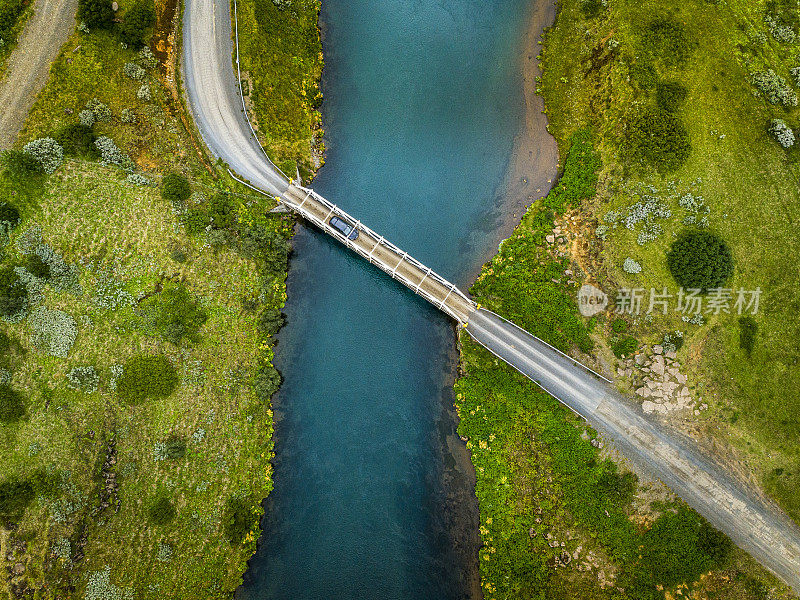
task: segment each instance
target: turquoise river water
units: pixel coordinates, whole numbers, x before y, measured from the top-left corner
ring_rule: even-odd
[[[275,490],[266,503],[262,540],[236,597],[248,599],[315,600],[468,598],[477,560],[477,514],[466,454],[454,431],[451,388],[456,361],[453,322],[382,273],[312,227],[298,227],[288,284],[287,325],[280,335],[276,363],[285,381],[275,400],[276,428]],[[327,161],[313,185],[319,192],[464,289],[482,261],[497,247],[504,178],[524,114],[520,57],[530,0],[323,0],[324,60],[323,110],[328,142]]]

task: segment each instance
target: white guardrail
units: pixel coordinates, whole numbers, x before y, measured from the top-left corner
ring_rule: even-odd
[[[456,295],[473,308],[477,305],[454,285],[398,247],[311,189],[296,185],[297,189],[302,190],[307,196],[299,205],[284,198],[280,198],[287,206],[343,243],[349,248],[394,278],[463,325],[467,316],[458,314],[446,304],[451,295]],[[369,252],[356,244],[330,225],[329,221],[332,216],[343,218],[359,232],[367,235],[376,242]],[[330,212],[324,220],[302,207],[308,197],[313,197],[315,201],[327,208]],[[400,257],[397,264],[389,265],[373,256],[378,246],[382,246]],[[421,287],[426,279],[434,280],[449,291],[443,298],[434,296]],[[398,267],[405,261],[417,269],[424,275],[419,281],[412,281],[398,271]]]

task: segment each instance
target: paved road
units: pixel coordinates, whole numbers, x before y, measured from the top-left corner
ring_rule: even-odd
[[[775,508],[766,506],[761,500],[747,493],[742,485],[733,481],[721,468],[702,457],[691,440],[668,432],[645,417],[639,406],[624,398],[608,382],[527,332],[482,308],[471,315],[467,329],[471,336],[496,355],[530,378],[613,440],[625,456],[637,466],[654,474],[677,494],[735,542],[800,593],[800,529]]]
[[[10,148],[16,139],[32,106],[38,93],[47,81],[51,64],[75,28],[75,16],[77,9],[78,0],[35,0],[34,13],[27,22],[10,59],[4,78],[0,83],[0,150]]]
[[[468,312],[468,331],[477,341],[536,382],[615,441],[620,450],[637,466],[654,474],[744,549],[800,592],[800,530],[781,513],[747,492],[720,468],[701,456],[691,440],[672,434],[645,418],[639,407],[617,393],[609,383],[528,333],[484,310],[474,311],[465,306],[458,309]],[[231,61],[232,47],[228,0],[185,0],[183,74],[189,105],[201,134],[213,153],[224,160],[235,173],[257,188],[276,195],[284,195],[291,204],[299,205],[303,197],[268,160],[253,135],[243,110]]]
[[[182,77],[188,105],[201,136],[212,153],[226,162],[231,170],[257,188],[275,195],[282,195],[288,188],[289,182],[266,156],[253,133],[243,107],[235,69],[231,67],[233,47],[229,0],[186,0],[184,9]]]

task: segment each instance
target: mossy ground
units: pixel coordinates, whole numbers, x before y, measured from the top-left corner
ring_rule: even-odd
[[[19,208],[23,219],[5,249],[4,265],[21,261],[17,241],[28,231],[38,227],[42,240],[79,269],[82,294],[45,288],[43,305],[70,313],[79,327],[76,342],[65,359],[46,355],[32,346],[28,320],[13,324],[0,321],[0,329],[19,341],[26,352],[9,357],[13,387],[27,395],[27,417],[18,424],[0,426],[0,477],[26,476],[43,469],[55,483],[52,493],[35,498],[14,530],[0,530],[0,555],[13,557],[7,566],[24,565],[22,574],[5,570],[0,596],[27,589],[45,597],[100,597],[114,590],[140,598],[229,598],[255,549],[261,500],[271,491],[272,415],[269,403],[257,398],[252,388],[256,372],[272,361],[272,341],[257,330],[258,314],[263,308],[281,309],[285,300],[285,272],[275,273],[235,250],[236,244],[210,245],[203,233],[190,238],[171,204],[161,198],[158,187],[130,185],[123,170],[84,160],[69,159],[52,175],[17,180],[7,172],[0,175],[1,196]],[[293,220],[267,214],[274,202],[237,185],[221,171],[212,173],[202,164],[156,69],[147,72],[153,100],[138,99],[139,82],[122,75],[124,63],[137,61],[137,52],[121,47],[113,32],[98,31],[87,34],[75,33],[51,68],[50,79],[30,114],[19,143],[52,133],[65,123],[74,123],[87,101],[96,98],[111,107],[112,119],[95,125],[95,134],[110,136],[156,184],[165,172],[176,171],[188,177],[194,190],[209,198],[221,188],[231,192],[240,227],[258,226],[286,239],[292,234]],[[176,346],[150,332],[138,306],[140,298],[157,292],[166,278],[182,282],[208,315],[196,344],[185,340]],[[152,400],[133,406],[120,400],[113,388],[114,369],[136,354],[163,354],[176,368],[181,382],[167,400]],[[231,544],[225,535],[226,507],[232,497],[250,510],[249,532],[241,543]],[[98,391],[90,393],[69,388],[66,373],[77,366],[93,366],[100,375]],[[177,510],[176,519],[156,526],[147,517],[151,504],[165,494]],[[164,443],[176,436],[187,443],[184,457],[164,458]],[[101,298],[124,293],[132,300],[114,308]],[[123,108],[135,111],[139,122],[127,125],[119,118]]]

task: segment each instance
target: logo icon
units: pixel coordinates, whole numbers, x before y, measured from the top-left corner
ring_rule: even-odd
[[[578,290],[578,307],[581,314],[588,317],[592,316],[604,311],[609,304],[609,300],[607,294],[593,285],[585,284]]]

